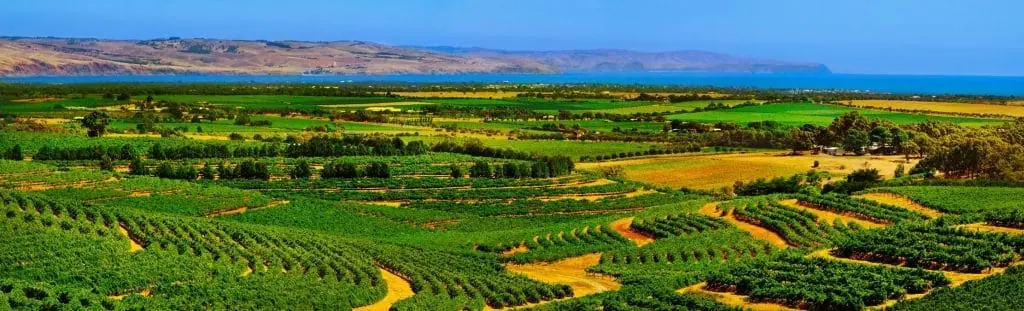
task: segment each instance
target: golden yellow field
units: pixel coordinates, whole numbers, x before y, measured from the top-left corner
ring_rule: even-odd
[[[1018,117],[1024,117],[1024,106],[1016,105],[1005,105],[985,104],[979,103],[975,104],[942,102],[910,101],[890,100],[855,100],[851,102],[856,106],[883,109],[891,108],[939,112],[940,113],[962,113],[985,114],[997,114]]]
[[[903,156],[867,156],[789,155],[785,152],[770,152],[766,153],[679,155],[594,163],[581,163],[576,166],[582,169],[590,169],[608,166],[622,166],[628,178],[656,185],[675,188],[682,187],[697,189],[714,189],[731,185],[737,180],[749,181],[759,178],[768,178],[780,176],[786,176],[811,170],[815,160],[819,161],[818,170],[830,172],[836,177],[848,174],[856,169],[869,167],[878,169],[884,176],[892,176],[897,165],[904,162]],[[910,164],[904,164],[907,170],[916,162],[912,160]]]

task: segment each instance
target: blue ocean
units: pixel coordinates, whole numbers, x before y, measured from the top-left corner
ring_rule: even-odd
[[[121,76],[50,77],[32,77],[0,78],[4,82],[56,84],[78,83],[125,82],[156,83],[324,83],[379,82],[449,83],[467,83],[471,82],[490,83],[619,84],[682,86],[705,86],[797,90],[833,90],[909,94],[946,94],[1024,96],[1024,76],[952,76],[930,75],[877,75],[855,74],[728,74],[639,72],[635,73],[574,73],[552,74],[462,74],[440,75],[371,75],[277,76],[235,75]]]

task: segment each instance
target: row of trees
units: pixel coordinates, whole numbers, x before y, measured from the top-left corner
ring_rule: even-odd
[[[379,162],[373,162],[360,171],[358,167],[353,163],[344,163],[330,162],[324,166],[320,173],[321,178],[325,179],[340,178],[358,178],[362,177],[373,178],[390,178],[391,176],[389,167],[387,163]],[[292,176],[300,175],[293,170]]]

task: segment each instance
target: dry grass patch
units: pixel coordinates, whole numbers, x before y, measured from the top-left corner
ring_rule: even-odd
[[[130,252],[137,252],[143,250],[143,248],[129,233],[123,224],[119,224],[118,229],[119,233],[128,239],[130,244]]]
[[[814,169],[842,176],[861,168],[876,168],[885,176],[892,177],[897,166],[902,163],[907,167],[912,167],[915,162],[906,163],[902,156],[840,156],[818,155],[789,155],[784,152],[767,152],[760,153],[676,155],[594,163],[581,163],[576,166],[582,169],[594,169],[607,166],[622,166],[628,178],[647,183],[675,188],[684,187],[696,189],[714,189],[733,185],[736,180],[748,181],[760,178],[769,178],[792,175]],[[819,162],[818,168],[812,168],[815,161]]]
[[[861,107],[866,107],[878,109],[901,109],[925,111],[929,111],[941,113],[984,114],[1003,115],[1017,117],[1024,117],[1024,106],[1010,105],[1001,105],[982,103],[963,103],[941,102],[913,101],[891,100],[853,100],[853,105]]]

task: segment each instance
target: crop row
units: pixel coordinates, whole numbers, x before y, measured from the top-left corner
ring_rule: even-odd
[[[748,295],[750,300],[777,302],[794,307],[800,307],[815,310],[861,310],[868,306],[881,305],[886,299],[899,299],[908,294],[923,293],[933,288],[948,285],[949,281],[939,273],[912,269],[862,265],[837,262],[825,259],[808,259],[796,254],[784,254],[771,260],[757,260],[729,266],[725,271],[714,273],[707,279],[707,288],[717,291],[731,291],[741,295]]]
[[[746,257],[755,257],[771,253],[774,249],[769,243],[751,238],[749,234],[738,230],[717,230],[695,233],[685,236],[663,239],[636,249],[626,249],[603,253],[601,260],[601,264],[645,264],[668,263],[690,263],[703,261],[724,260],[733,260]]]
[[[836,252],[838,256],[917,267],[968,272],[979,272],[995,267],[1006,267],[1015,260],[1022,239],[996,234],[972,232],[954,228],[931,226],[899,226],[880,230],[865,230],[850,235],[848,239],[844,239],[838,242]]]
[[[549,261],[621,247],[629,245],[630,241],[613,230],[607,229],[597,226],[574,229],[568,232],[562,231],[555,233],[551,233],[527,239],[502,242],[495,246],[481,244],[477,246],[477,250],[487,252],[501,253],[510,251],[522,246],[526,251],[512,254],[508,259],[514,262]]]
[[[675,214],[657,218],[635,219],[630,227],[638,231],[657,238],[665,238],[686,235],[709,230],[720,229],[730,227],[726,221],[720,219],[692,214]]]
[[[832,211],[842,214],[850,214],[862,219],[884,223],[894,223],[904,221],[921,221],[929,219],[925,215],[895,206],[876,202],[869,200],[836,194],[815,195],[797,194],[793,196],[802,204],[813,208]]]
[[[817,216],[808,212],[783,205],[774,199],[767,200],[754,200],[746,205],[734,208],[734,214],[737,219],[764,227],[780,235],[790,244],[802,247],[813,247],[827,245],[834,239],[850,231],[855,231],[860,228],[853,222],[848,226],[837,220],[834,226],[818,222]]]
[[[527,199],[521,199],[510,202],[495,202],[491,201],[483,202],[410,202],[402,206],[415,209],[474,214],[481,216],[504,216],[579,213],[606,213],[624,211],[630,211],[664,204],[668,202],[674,202],[678,200],[678,194],[657,192],[649,194],[630,197],[622,196],[614,196],[602,198],[596,201],[592,201],[568,198],[550,201]]]

